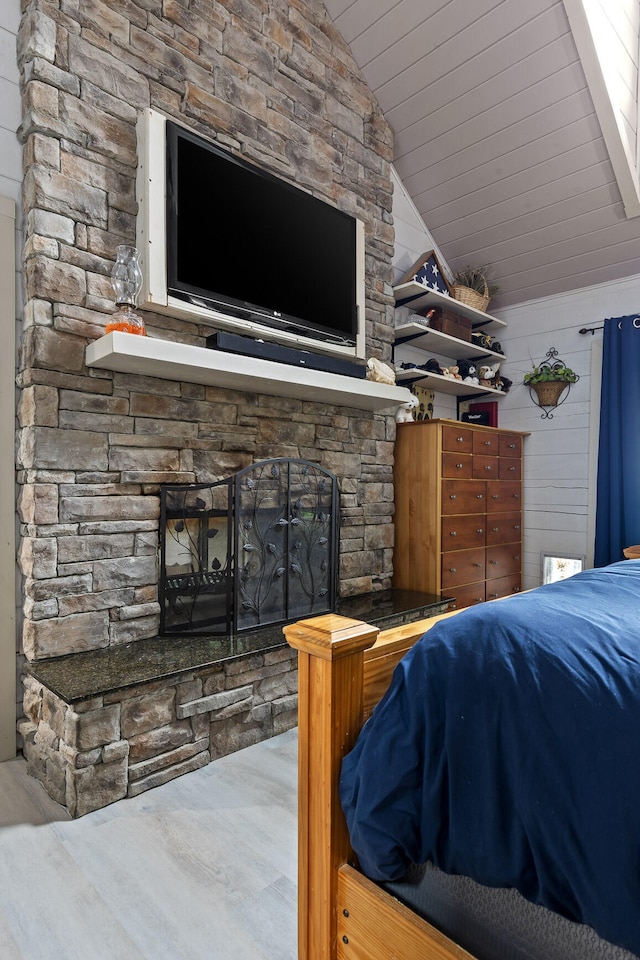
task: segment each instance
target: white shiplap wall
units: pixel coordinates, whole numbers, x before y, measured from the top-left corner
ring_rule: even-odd
[[[495,312],[509,324],[499,337],[507,358],[500,371],[514,382],[510,392],[499,401],[499,426],[530,432],[525,442],[523,586],[530,589],[541,582],[541,553],[585,555],[588,566],[593,560],[593,530],[595,507],[595,462],[597,455],[598,398],[602,333],[579,335],[581,327],[600,326],[605,318],[640,311],[640,274],[630,278],[536,300]],[[541,361],[552,346],[581,377],[552,419],[543,420],[521,379],[534,362]],[[396,233],[395,280],[422,254],[433,246],[432,239],[400,184],[394,192],[394,220]],[[436,393],[434,412],[436,417],[456,417],[455,400]],[[592,383],[592,356],[595,361],[595,378]]]
[[[16,44],[20,15],[20,0],[0,0],[0,195],[12,200],[15,204],[16,214],[16,250],[21,252],[23,240],[21,209],[22,163],[21,148],[16,132],[21,121],[21,100],[19,86],[19,73],[17,65]],[[19,316],[22,302],[21,262],[18,256],[16,263],[16,290]]]
[[[15,490],[13,472],[13,456],[6,450],[13,451],[15,371],[12,359],[13,332],[10,328],[20,310],[21,272],[16,251],[21,251],[22,237],[20,226],[22,167],[20,146],[15,134],[21,119],[21,103],[16,55],[16,39],[20,17],[20,0],[0,0],[0,221],[0,244],[2,259],[0,274],[0,317],[5,335],[3,341],[5,352],[0,368],[0,439],[3,452],[3,466],[0,472],[0,524],[7,533],[0,548],[0,568],[4,592],[0,599],[0,760],[10,759],[15,753],[15,716],[21,712],[21,705],[14,706],[19,689],[16,680],[15,600],[13,587],[15,564],[15,547],[13,541]],[[15,274],[10,265],[16,261]]]
[[[585,555],[587,566],[593,563],[593,536],[595,509],[595,474],[599,410],[600,366],[602,331],[584,335],[578,333],[582,327],[601,326],[605,318],[640,312],[640,274],[633,277],[504,309],[499,313],[509,326],[501,338],[508,359],[503,366],[503,373],[515,382],[500,406],[500,426],[531,431],[525,443],[524,500],[525,506],[523,570],[523,587],[528,588],[540,584],[540,553]],[[534,361],[542,360],[550,347],[557,349],[561,358],[580,375],[580,381],[572,387],[568,397],[556,410],[552,419],[543,419],[521,380]]]
[[[21,150],[15,133],[21,121],[21,104],[16,53],[16,39],[20,16],[20,0],[3,0],[0,4],[0,194],[13,199],[18,207],[20,206],[20,193],[22,177]]]
[[[422,254],[434,249],[441,265],[446,271],[448,267],[439,249],[436,245],[396,172],[392,167],[392,177],[394,190],[393,199],[393,213],[395,232],[395,246],[393,263],[394,271],[394,283],[398,282]],[[434,401],[434,416],[440,418],[456,418],[456,397],[436,393]],[[406,348],[403,359],[422,364],[428,357],[423,353]],[[410,310],[403,308],[403,315],[407,315]],[[447,365],[447,360],[442,357],[442,362]],[[401,315],[399,310],[397,316]]]

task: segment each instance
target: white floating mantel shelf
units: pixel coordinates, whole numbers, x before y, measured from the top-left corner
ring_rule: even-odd
[[[89,344],[86,351],[87,367],[222,387],[236,390],[315,401],[367,410],[381,410],[394,407],[408,400],[411,394],[407,388],[275,362],[259,358],[242,356],[196,346],[120,332],[112,332]]]

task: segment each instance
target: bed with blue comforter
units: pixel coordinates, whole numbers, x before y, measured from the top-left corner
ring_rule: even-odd
[[[342,766],[340,794],[352,845],[364,873],[376,881],[400,879],[410,863],[431,863],[447,873],[464,875],[486,886],[515,888],[527,899],[595,929],[600,936],[640,956],[640,559],[582,572],[572,578],[503,600],[472,607],[433,626],[396,667],[389,689],[372,714]]]

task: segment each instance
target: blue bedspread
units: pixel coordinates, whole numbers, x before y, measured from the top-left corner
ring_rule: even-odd
[[[434,626],[399,663],[387,693],[363,729],[355,747],[343,763],[340,792],[352,844],[365,874],[378,881],[402,878],[409,862],[432,862],[446,872],[466,875],[488,886],[514,887],[530,900],[592,927],[603,937],[640,955],[640,559],[589,570],[568,579],[497,602],[472,607]]]

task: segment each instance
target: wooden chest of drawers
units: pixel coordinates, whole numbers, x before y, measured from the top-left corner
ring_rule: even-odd
[[[462,607],[519,591],[521,586],[522,502],[522,458],[524,433],[442,420],[398,424],[395,454],[395,522],[394,585],[399,588],[419,590],[455,598],[455,607]]]

